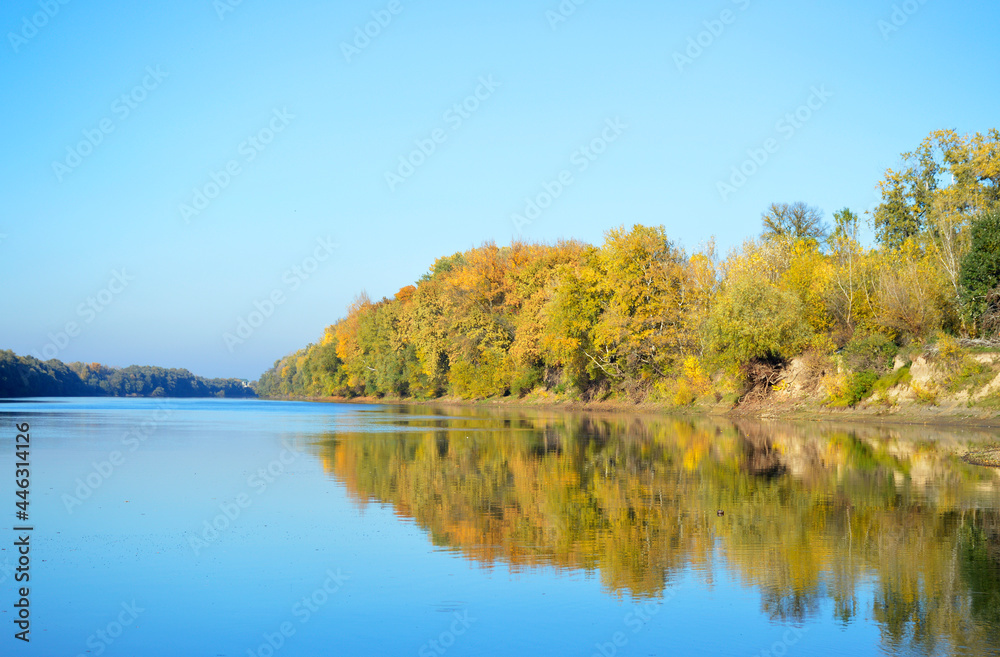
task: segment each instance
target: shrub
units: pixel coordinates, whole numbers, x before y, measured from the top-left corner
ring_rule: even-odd
[[[910,364],[889,372],[878,379],[873,386],[871,393],[879,404],[886,406],[894,406],[897,401],[889,397],[889,390],[899,385],[904,385],[909,383],[912,379],[910,372]]]
[[[971,387],[975,388],[986,384],[992,377],[992,371],[990,367],[970,357],[954,337],[946,335],[940,335],[936,343],[937,351],[936,362],[943,375],[943,384],[951,392],[957,392]]]
[[[697,396],[686,380],[681,379],[677,385],[673,400],[674,405],[679,406],[687,406],[693,404],[697,398]]]
[[[930,388],[924,388],[917,383],[912,384],[912,388],[916,396],[917,402],[928,405],[937,405],[937,392]]]
[[[720,295],[713,307],[708,323],[708,338],[713,351],[721,357],[722,362],[734,369],[756,360],[766,361],[781,360],[798,354],[809,342],[811,333],[801,301],[792,293],[780,290],[761,281],[737,280]]]
[[[916,242],[909,240],[901,251],[888,254],[882,260],[876,285],[877,322],[882,330],[888,330],[898,337],[901,343],[922,338],[952,321],[954,307],[949,283],[940,268],[930,255],[924,252]]]
[[[908,365],[892,371],[878,379],[873,386],[873,392],[883,395],[896,386],[902,384],[906,384],[911,381],[910,366]]]
[[[938,356],[944,364],[952,367],[957,366],[964,357],[965,353],[962,349],[957,340],[951,336],[944,334],[938,336],[935,344],[937,348]]]
[[[863,371],[854,373],[849,380],[843,399],[846,403],[846,405],[852,407],[869,396],[878,378],[877,374],[869,369]]]
[[[515,372],[510,383],[510,392],[512,396],[519,397],[530,392],[542,382],[543,374],[541,367],[528,367]]]
[[[947,386],[950,391],[955,392],[970,388],[977,388],[988,383],[993,376],[992,370],[986,365],[968,357],[964,357],[960,363],[947,377],[945,381]]]
[[[849,342],[843,349],[843,355],[844,361],[848,368],[854,372],[862,372],[867,370],[879,375],[883,374],[892,368],[894,358],[898,352],[898,346],[889,338],[881,334],[874,334],[861,338],[857,338]]]
[[[833,384],[826,404],[832,407],[853,407],[870,395],[878,377],[875,373],[870,370],[852,373],[846,376],[839,377]]]

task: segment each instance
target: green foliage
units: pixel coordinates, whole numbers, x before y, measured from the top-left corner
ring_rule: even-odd
[[[946,262],[959,255],[955,238],[960,238],[972,214],[1000,209],[1000,171],[996,162],[1000,133],[994,128],[985,135],[979,133],[962,136],[951,130],[938,130],[928,135],[914,151],[903,154],[904,167],[897,171],[889,169],[880,185],[882,201],[874,213],[873,223],[878,241],[888,250],[899,250],[906,242],[926,233],[942,257],[942,263],[948,268],[958,262]],[[941,183],[946,180],[952,181],[947,186]]]
[[[464,253],[456,253],[451,256],[447,256],[437,259],[429,271],[421,277],[420,282],[426,282],[439,275],[448,273],[457,268],[466,265]]]
[[[970,250],[961,262],[960,281],[963,291],[962,299],[966,318],[972,324],[981,326],[984,319],[989,320],[998,314],[998,308],[991,307],[989,295],[1000,283],[1000,211],[981,215],[972,225]]]
[[[891,368],[895,357],[898,352],[898,346],[886,336],[881,334],[873,334],[868,336],[851,340],[843,349],[843,358],[845,363],[851,371],[858,372],[869,370],[880,375]]]
[[[887,179],[881,183],[882,201],[875,211],[873,224],[875,228],[876,239],[887,249],[895,250],[900,248],[909,240],[920,234],[925,229],[929,190],[936,188],[935,169],[927,171],[910,170],[903,176],[892,171],[887,172]]]
[[[830,237],[831,241],[841,240],[858,241],[859,218],[857,214],[852,211],[847,207],[845,207],[834,213],[834,230]]]
[[[847,394],[845,398],[849,406],[853,406],[866,398],[871,392],[878,378],[877,374],[870,370],[865,370],[853,374],[847,389]]]
[[[810,333],[801,301],[793,294],[753,280],[738,280],[723,291],[716,300],[708,324],[709,343],[716,354],[729,366],[738,366],[755,359],[787,358],[798,354],[809,341]]]
[[[870,370],[865,370],[852,373],[847,380],[846,384],[836,397],[835,396],[828,405],[835,407],[853,407],[860,402],[867,398],[872,392],[875,385],[879,378],[877,374]]]
[[[888,391],[897,386],[907,384],[911,381],[910,366],[906,366],[893,370],[885,374],[877,380],[873,386],[872,393],[879,395],[885,395]]]
[[[509,387],[511,395],[521,397],[530,392],[535,388],[542,383],[543,375],[542,369],[538,367],[531,367],[519,370],[514,373]]]
[[[220,397],[255,397],[256,392],[242,381],[235,379],[206,379],[196,376],[184,369],[169,369],[147,366],[132,366],[120,369],[96,364],[72,363],[67,365],[55,359],[43,362],[29,356],[19,357],[11,351],[0,351],[0,397],[67,396]]]
[[[11,350],[0,351],[0,397],[63,396],[85,396],[93,393],[92,389],[71,369],[58,360],[41,361],[31,356],[19,357]]]
[[[892,371],[893,362],[898,351],[897,345],[887,337],[881,334],[873,334],[862,337],[857,337],[848,343],[842,351],[842,359],[849,372],[846,378],[832,395],[828,405],[836,407],[853,407],[862,401],[875,394],[882,403],[887,403],[887,391],[900,383],[909,382],[909,365]]]

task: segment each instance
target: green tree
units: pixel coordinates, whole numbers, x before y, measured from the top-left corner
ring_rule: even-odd
[[[907,240],[929,232],[946,268],[951,265],[957,277],[957,264],[961,259],[961,239],[964,229],[976,215],[1000,208],[1000,132],[993,128],[987,135],[979,134],[960,136],[953,130],[938,130],[928,135],[915,150],[902,155],[903,165],[899,170],[889,169],[879,184],[882,199],[872,218],[877,240],[889,250],[899,250]]]
[[[604,300],[599,296],[598,289],[602,277],[598,249],[587,245],[577,261],[564,264],[557,269],[547,302],[541,311],[544,325],[540,342],[545,364],[562,373],[563,382],[575,388],[579,392],[584,392],[595,383],[610,375],[599,363],[594,356],[593,330],[601,314]]]
[[[990,305],[991,295],[1000,283],[1000,212],[991,212],[981,216],[971,226],[971,248],[963,259],[961,265],[960,281],[963,295],[963,309],[967,319],[975,327],[981,327],[983,319],[988,315],[996,315],[999,309]]]
[[[757,359],[785,359],[800,353],[811,337],[802,302],[796,294],[756,280],[741,277],[728,283],[716,300],[707,325],[710,345],[726,366],[737,368]]]

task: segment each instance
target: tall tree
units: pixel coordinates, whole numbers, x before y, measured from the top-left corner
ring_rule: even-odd
[[[963,303],[963,295],[960,282],[962,261],[970,246],[970,227],[974,216],[1000,209],[1000,132],[993,128],[986,136],[979,134],[960,136],[953,130],[934,131],[924,139],[915,151],[903,154],[903,167],[898,171],[889,169],[881,183],[882,202],[875,210],[873,221],[877,239],[889,250],[901,250],[907,240],[918,238],[922,248],[935,259],[950,284],[953,304]]]
[[[993,128],[986,136],[979,134],[960,136],[953,130],[941,130],[930,133],[915,150],[902,155],[902,167],[897,170],[889,169],[879,184],[882,198],[872,217],[877,240],[885,247],[898,250],[906,240],[930,231],[942,250],[943,257],[953,264],[962,258],[953,256],[951,243],[975,215],[1000,208],[1000,132]]]
[[[997,300],[996,289],[1000,283],[1000,211],[983,215],[974,222],[971,228],[971,248],[962,260],[960,277],[963,293],[963,305],[966,317],[972,324],[974,328],[981,328],[984,319],[989,320],[1000,311],[995,305]]]
[[[834,229],[828,241],[829,249],[833,259],[833,298],[832,309],[834,314],[846,329],[848,334],[853,333],[855,310],[858,306],[861,283],[860,269],[861,249],[858,238],[859,222],[858,216],[846,207],[834,214]]]
[[[811,239],[822,243],[826,238],[828,230],[823,220],[823,215],[822,211],[803,202],[797,202],[792,204],[784,203],[772,203],[761,216],[763,227],[762,237],[767,240],[780,239],[802,240]]]

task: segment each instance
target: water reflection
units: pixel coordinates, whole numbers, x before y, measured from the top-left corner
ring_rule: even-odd
[[[826,612],[845,625],[863,618],[876,621],[884,649],[929,654],[943,652],[987,654],[1000,644],[1000,478],[997,471],[968,465],[957,458],[966,446],[993,439],[990,435],[967,431],[816,424],[805,425],[567,414],[401,409],[358,413],[358,425],[329,435],[319,448],[325,470],[344,484],[357,503],[390,503],[398,515],[415,520],[439,547],[454,550],[484,567],[502,560],[516,569],[542,566],[596,571],[609,593],[641,599],[655,598],[684,571],[697,572],[708,587],[717,576],[733,577],[759,591],[762,610],[777,622],[808,622]]]

